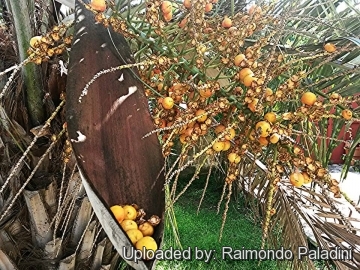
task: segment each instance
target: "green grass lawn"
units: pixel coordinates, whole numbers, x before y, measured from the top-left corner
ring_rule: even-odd
[[[223,247],[231,247],[234,249],[260,249],[261,241],[261,229],[259,225],[251,221],[246,209],[236,209],[236,206],[242,205],[234,202],[230,206],[221,242],[219,242],[219,234],[222,220],[222,210],[218,215],[216,212],[216,206],[221,194],[221,188],[211,180],[204,200],[198,215],[197,209],[204,185],[205,181],[200,178],[186,192],[174,207],[181,244],[184,250],[190,247],[193,252],[192,260],[186,261],[175,260],[169,261],[158,261],[156,270],[169,269],[254,269],[278,269],[277,265],[275,261],[263,261],[258,266],[258,261],[250,260],[242,260],[234,261],[229,258],[223,259],[221,257]],[[209,263],[199,260],[194,260],[194,253],[195,247],[202,250],[215,250],[215,259],[211,259]],[[176,247],[173,235],[169,227],[165,230],[164,244],[163,249],[168,249],[171,247]]]

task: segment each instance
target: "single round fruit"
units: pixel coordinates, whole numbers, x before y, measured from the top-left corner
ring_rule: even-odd
[[[222,27],[226,28],[230,28],[232,25],[232,20],[230,19],[231,18],[225,17],[222,22]]]
[[[150,236],[146,236],[142,238],[135,244],[136,249],[143,251],[144,248],[145,250],[146,253],[146,250],[151,250],[155,252],[156,251],[158,247],[156,241]],[[144,253],[143,255],[143,259],[147,260],[148,259],[152,259],[146,257]]]
[[[191,0],[184,0],[183,5],[184,3],[185,8],[190,9],[191,7]]]
[[[341,97],[341,95],[337,93],[333,93],[330,95],[330,99],[340,99]]]
[[[255,98],[252,102],[248,104],[248,107],[252,112],[256,112],[256,107],[258,103],[259,99]]]
[[[163,14],[165,21],[167,22],[171,21],[171,20],[173,16],[172,12],[168,12],[170,13]]]
[[[212,96],[213,92],[212,93],[211,89],[200,89],[199,93],[201,97],[208,98]]]
[[[90,4],[91,8],[97,11],[98,11],[102,12],[106,10],[106,5],[105,0],[92,0]]]
[[[295,145],[293,149],[293,151],[295,155],[299,155],[302,151],[302,149],[298,146]]]
[[[172,109],[174,105],[174,100],[170,97],[165,97],[162,101],[162,105],[164,109]]]
[[[265,137],[269,136],[270,132],[271,132],[271,128],[269,123],[265,121],[261,121],[257,123],[255,127],[256,127],[256,131],[261,137]]]
[[[236,164],[240,162],[241,158],[238,154],[234,153],[230,153],[228,156],[228,159],[230,163],[236,163]]]
[[[297,172],[290,174],[290,182],[293,186],[297,187],[301,187],[304,183],[304,178],[302,174],[298,172]]]
[[[271,96],[273,93],[272,89],[268,88],[265,90],[265,97]]]
[[[139,230],[142,232],[143,236],[152,236],[154,232],[154,228],[151,224],[151,223],[147,221],[145,222],[139,226]]]
[[[122,206],[118,205],[113,205],[115,206],[110,207],[110,209],[119,223],[121,223],[125,218],[125,212]]]
[[[30,42],[30,46],[34,48],[40,43],[42,36],[35,36],[31,38],[29,44]]]
[[[271,123],[275,123],[276,121],[276,114],[272,112],[269,112],[264,115],[264,119]]]
[[[243,54],[239,54],[235,56],[234,61],[235,66],[240,66],[241,62],[246,59],[245,55]]]
[[[280,139],[280,135],[276,133],[272,134],[270,137],[270,141],[272,144],[276,144]]]
[[[128,220],[126,219],[124,220],[123,220],[120,224],[124,231],[127,231],[133,229],[138,229],[138,226],[136,222],[132,220]]]
[[[265,137],[259,137],[258,142],[259,140],[260,145],[261,145],[265,146],[269,144],[269,142],[267,138]]]
[[[250,68],[244,68],[240,70],[239,73],[239,77],[240,81],[243,81],[246,76],[250,75],[254,75],[254,74]]]
[[[137,216],[137,212],[135,208],[133,206],[129,205],[125,205],[123,208],[125,212],[125,219],[128,220],[135,220]]]
[[[205,6],[205,12],[210,12],[212,10],[213,6],[213,4],[211,3],[207,3]]]
[[[346,120],[350,120],[352,117],[352,112],[348,109],[344,109],[346,110],[343,110],[341,114],[342,114],[342,117]]]
[[[219,152],[223,150],[225,146],[225,143],[220,141],[216,142],[215,142],[212,147],[214,151]]]
[[[330,53],[335,52],[336,50],[336,46],[334,44],[330,43],[326,43],[324,46],[325,51],[326,51]]]
[[[197,119],[198,120],[196,121],[201,123],[206,121],[207,117],[206,111],[202,109],[200,109],[196,111],[195,116],[199,116],[202,115],[201,117]]]
[[[300,173],[303,175],[304,180],[304,184],[308,184],[312,182],[312,180],[309,175],[305,172]]]
[[[185,136],[186,135],[187,136],[191,136],[193,134],[194,128],[190,127],[188,128],[184,131]]]
[[[142,237],[143,239],[143,233],[138,229],[129,229],[131,230],[127,230],[126,233],[127,234],[129,238],[133,245],[134,244],[135,246],[136,242],[138,242]]]
[[[163,1],[161,5],[161,9],[163,13],[163,14],[167,14],[171,12],[172,12],[172,3],[169,1]]]
[[[231,128],[228,130],[227,131],[225,137],[225,139],[229,141],[233,139],[234,138],[236,134],[235,129]]]
[[[186,134],[181,134],[179,137],[180,142],[183,144],[187,143],[186,142],[186,136],[187,138]]]
[[[253,75],[249,75],[245,77],[243,81],[243,83],[246,87],[250,87],[255,80],[256,83],[257,79],[258,78],[251,76]]]
[[[315,94],[311,92],[307,92],[303,94],[301,98],[301,102],[306,105],[311,106],[316,102],[317,98]]]
[[[181,28],[184,28],[186,26],[187,22],[187,18],[185,18],[177,25]]]
[[[219,125],[215,127],[215,133],[218,134],[224,131],[225,130],[225,126],[223,125]]]
[[[224,147],[222,151],[227,151],[231,146],[231,142],[229,141],[224,141]]]

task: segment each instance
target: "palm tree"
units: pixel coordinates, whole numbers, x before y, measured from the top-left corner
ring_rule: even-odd
[[[352,124],[339,116],[350,102],[359,102],[359,44],[360,18],[356,1],[282,1],[276,4],[258,3],[263,9],[256,9],[249,15],[244,1],[219,1],[202,19],[203,7],[199,0],[189,11],[174,1],[171,21],[167,22],[161,10],[161,1],[141,1],[137,3],[119,0],[108,14],[114,20],[107,20],[96,12],[98,21],[111,24],[112,28],[127,37],[137,63],[142,67],[136,76],[142,79],[166,160],[167,203],[173,203],[187,190],[177,191],[176,184],[181,172],[188,167],[194,167],[188,187],[200,172],[225,171],[224,190],[219,205],[225,200],[224,222],[233,193],[240,188],[249,197],[255,211],[263,220],[263,245],[282,246],[292,249],[296,255],[298,246],[308,246],[308,236],[302,225],[307,224],[314,236],[313,243],[326,250],[334,246],[354,248],[354,259],[347,261],[332,261],[339,269],[359,269],[358,237],[352,218],[344,216],[333,196],[343,196],[336,182],[323,180],[332,150],[343,138],[337,138],[341,127]],[[116,269],[119,257],[94,214],[89,199],[84,191],[78,170],[79,154],[85,153],[70,140],[76,138],[76,128],[69,118],[69,137],[66,132],[64,108],[66,102],[67,109],[77,107],[72,92],[65,91],[66,74],[74,86],[78,74],[68,69],[69,58],[81,60],[84,49],[75,50],[76,38],[71,42],[72,26],[61,24],[61,15],[53,1],[36,2],[31,0],[11,1],[1,1],[1,71],[0,75],[1,121],[0,146],[1,153],[0,196],[0,269],[83,269]],[[306,89],[322,98],[322,103],[310,113],[305,120],[292,114],[278,128],[287,131],[280,137],[284,146],[269,146],[265,149],[244,135],[252,131],[248,128],[264,116],[263,107],[255,105],[255,114],[249,110],[244,100],[255,101],[250,87],[233,78],[244,66],[234,66],[232,57],[243,51],[247,60],[259,53],[257,76],[264,74],[267,88],[271,88],[280,97],[263,104],[267,112],[271,108],[284,118],[284,113],[295,112],[299,107],[299,97]],[[294,188],[278,176],[290,176],[295,167],[306,168],[313,181],[312,187]],[[204,121],[207,132],[180,137],[184,144],[179,143],[179,129],[187,129],[210,111],[215,117],[208,123]],[[211,150],[232,127],[237,131],[230,145],[235,162],[228,162],[228,153]],[[164,110],[162,106],[164,96],[172,97],[176,104],[187,103],[187,109]],[[197,109],[190,111],[193,93],[202,95],[197,101],[207,111],[194,115]],[[283,262],[295,269],[314,268],[313,261]],[[300,163],[300,159],[293,155],[297,150],[309,158],[307,166],[286,162],[291,158]],[[101,181],[94,191],[108,206],[116,202],[105,199],[105,192],[114,193],[108,189],[101,190]],[[224,29],[220,25],[224,15],[230,16],[237,28]],[[290,85],[297,84],[293,95],[282,96],[280,91],[285,84]],[[29,39],[39,35],[46,39],[34,39],[40,43],[29,50]],[[332,53],[324,52],[323,44],[334,44],[337,49]],[[359,132],[346,161],[349,165],[356,144],[360,141]],[[330,120],[335,128],[329,137],[323,135]],[[216,136],[213,131],[220,122],[227,128]],[[237,36],[244,37],[229,51],[228,38],[233,43]],[[110,68],[117,64],[110,61],[108,67],[104,61],[98,70]],[[352,110],[354,121],[359,121],[359,108]],[[97,52],[89,44],[86,58]],[[350,201],[348,206],[359,213],[359,207]],[[43,54],[35,53],[37,46],[43,46]],[[178,28],[178,21],[187,20],[183,28]],[[309,202],[318,214],[310,214]],[[334,110],[327,118],[328,108],[335,105]],[[235,147],[246,144],[251,146],[242,150]],[[97,176],[91,176],[89,181],[99,182]],[[72,6],[73,1],[58,1]],[[94,35],[94,44],[101,41]],[[165,127],[164,122],[176,122]],[[75,114],[82,110],[80,105]]]

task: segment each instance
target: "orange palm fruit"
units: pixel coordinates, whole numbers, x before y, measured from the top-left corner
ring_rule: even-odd
[[[306,92],[302,95],[301,100],[301,102],[306,105],[311,106],[316,102],[317,98],[315,94],[311,92]]]
[[[232,20],[230,19],[231,18],[225,17],[222,22],[222,27],[226,28],[230,28],[232,25]]]
[[[324,46],[325,51],[326,51],[330,53],[335,52],[336,50],[336,46],[334,44],[330,43],[326,43]]]
[[[164,109],[172,109],[174,105],[174,100],[170,97],[165,97],[162,101],[161,103]]]
[[[297,187],[301,187],[304,183],[304,178],[302,174],[298,172],[297,172],[290,174],[290,182],[293,186]]]
[[[106,10],[106,5],[105,0],[92,0],[90,4],[91,8],[97,11],[98,11],[102,12]]]
[[[261,137],[265,137],[269,136],[270,132],[271,132],[271,128],[269,123],[265,121],[261,121],[257,123],[255,127],[256,127],[256,132],[258,132],[258,133]]]
[[[183,5],[184,3],[185,8],[190,9],[191,7],[191,0],[184,0]]]
[[[246,76],[250,75],[254,75],[254,74],[250,68],[244,68],[242,69],[241,69],[239,73],[239,77],[240,81],[243,81]]]
[[[346,109],[342,111],[342,117],[346,120],[350,120],[352,117],[352,112],[348,109]]]
[[[172,12],[172,3],[169,1],[163,1],[161,5],[161,9],[164,15],[169,13]]]

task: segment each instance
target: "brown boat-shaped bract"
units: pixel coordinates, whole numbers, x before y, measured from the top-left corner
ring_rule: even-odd
[[[155,129],[149,112],[148,101],[144,95],[143,86],[138,76],[138,72],[135,68],[119,70],[102,75],[92,81],[95,75],[102,70],[120,66],[125,64],[134,63],[129,46],[123,36],[95,21],[93,13],[76,1],[76,20],[68,70],[66,112],[68,132],[82,177],[84,186],[97,216],[109,238],[119,253],[123,258],[124,246],[131,247],[131,243],[109,210],[111,206],[117,204],[128,204],[135,203],[144,209],[150,215],[157,215],[163,219],[165,203],[164,194],[164,175],[162,171],[164,163],[160,145],[157,136],[153,135],[143,139],[144,135]],[[137,269],[153,269],[154,261],[141,261],[137,263],[127,259],[128,264]],[[156,228],[153,238],[161,245],[164,227],[162,222]],[[86,85],[92,82],[85,93]]]

